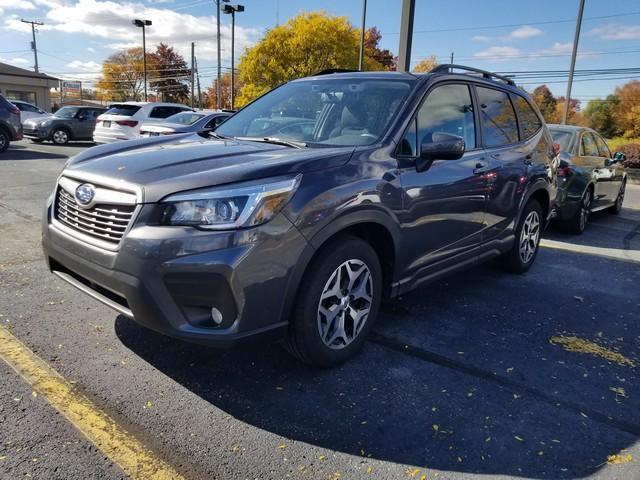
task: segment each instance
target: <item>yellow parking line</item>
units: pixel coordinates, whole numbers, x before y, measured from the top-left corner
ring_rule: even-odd
[[[635,262],[640,262],[640,251],[636,250],[629,250],[610,248],[589,246],[562,242],[546,239],[542,239],[539,246],[548,248],[568,251],[572,252],[592,255],[620,260]]]
[[[132,436],[113,419],[80,393],[75,391],[73,385],[31,351],[4,327],[0,327],[0,358],[16,371],[35,391],[46,399],[98,448],[132,478],[161,480],[174,479],[184,479],[181,475]]]

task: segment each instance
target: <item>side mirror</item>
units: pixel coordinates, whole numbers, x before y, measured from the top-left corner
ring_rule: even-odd
[[[623,162],[627,160],[627,157],[625,153],[621,152],[615,152],[613,156],[613,163]]]
[[[427,170],[435,160],[456,160],[462,157],[465,151],[465,142],[463,138],[456,135],[440,132],[432,133],[430,142],[423,142],[420,147],[420,155],[416,160],[416,170],[419,172]]]

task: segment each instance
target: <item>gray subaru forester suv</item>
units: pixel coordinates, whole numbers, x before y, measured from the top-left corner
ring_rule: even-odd
[[[215,132],[150,138],[90,148],[68,161],[46,205],[43,223],[43,249],[52,272],[96,299],[153,330],[187,341],[216,346],[234,345],[246,339],[280,340],[299,359],[317,366],[333,366],[347,359],[361,347],[376,319],[381,301],[495,257],[511,272],[525,273],[535,260],[541,234],[551,216],[556,192],[555,161],[551,137],[536,106],[510,79],[466,67],[443,65],[425,75],[390,72],[327,73],[292,81],[269,92],[229,118]]]

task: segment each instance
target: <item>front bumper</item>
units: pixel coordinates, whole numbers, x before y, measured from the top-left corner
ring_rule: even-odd
[[[53,204],[50,198],[43,220],[43,248],[50,270],[60,277],[140,324],[163,334],[188,341],[208,345],[231,346],[244,339],[257,336],[277,339],[283,335],[287,326],[285,306],[290,304],[290,295],[295,295],[295,282],[291,280],[298,260],[309,247],[305,239],[284,215],[278,215],[267,224],[249,230],[220,232],[202,231],[187,227],[162,227],[143,224],[143,220],[154,206],[145,204],[140,210],[137,221],[122,240],[117,251],[109,251],[84,243],[57,226],[52,216]],[[222,314],[222,321],[218,326],[211,319],[211,308],[217,308]]]
[[[23,136],[27,138],[41,140],[47,140],[50,135],[50,129],[48,128],[33,127],[27,126],[23,126]]]

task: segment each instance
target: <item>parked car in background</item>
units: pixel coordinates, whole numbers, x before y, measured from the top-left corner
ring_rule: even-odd
[[[143,122],[140,128],[140,137],[145,137],[202,131],[213,130],[230,116],[232,113],[214,110],[201,110],[197,111],[181,112],[167,118],[163,121],[147,121]]]
[[[24,122],[24,136],[37,143],[45,141],[50,141],[58,145],[64,145],[70,141],[91,140],[98,116],[107,111],[103,108],[85,106],[65,106],[56,111],[53,115],[48,117],[31,119]]]
[[[359,72],[319,75],[289,82],[269,92],[234,114],[208,135],[161,136],[89,149],[71,158],[58,179],[43,216],[43,247],[49,268],[56,276],[149,328],[187,341],[228,347],[246,339],[283,340],[289,351],[303,361],[324,367],[342,363],[362,347],[375,322],[382,299],[398,295],[454,272],[497,257],[507,270],[524,274],[536,260],[540,238],[552,211],[556,192],[555,157],[551,136],[535,104],[512,80],[484,71],[443,64],[424,76],[395,72]],[[249,134],[259,118],[264,125],[295,107],[299,128],[275,138]]]
[[[594,130],[583,127],[551,124],[549,127],[555,143],[560,145],[558,176],[558,196],[556,202],[557,215],[555,221],[561,227],[573,233],[580,234],[585,230],[591,212],[605,209],[611,213],[617,214],[621,211],[624,199],[626,184],[626,174],[621,164],[620,155],[612,155],[604,139]]]
[[[6,151],[9,147],[11,141],[17,141],[22,139],[23,135],[23,128],[21,122],[21,112],[16,106],[4,98],[4,96],[0,95],[0,153]]]
[[[47,112],[32,104],[19,100],[11,100],[11,104],[12,103],[20,110],[21,114],[21,120],[23,124],[27,119],[43,118],[52,116],[52,114]]]
[[[173,103],[143,102],[125,102],[110,105],[109,109],[99,118],[93,136],[94,142],[99,144],[104,143],[109,143],[122,140],[129,140],[139,138],[141,124],[145,121],[150,120],[162,120],[181,112],[188,111],[193,111],[193,109],[187,106]]]

